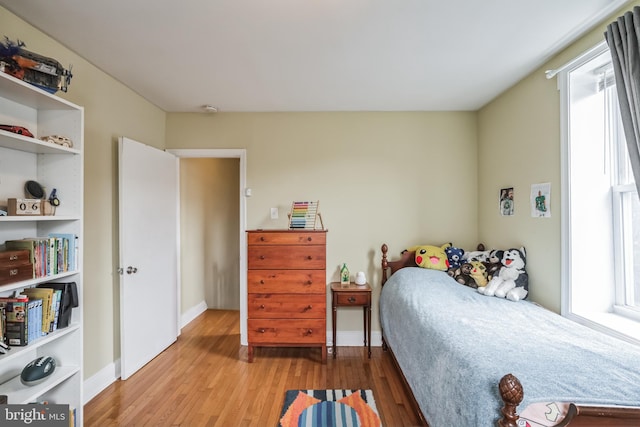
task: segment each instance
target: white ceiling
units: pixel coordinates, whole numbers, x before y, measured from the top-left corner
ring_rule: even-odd
[[[254,111],[385,111],[476,110],[538,67],[573,40],[625,4],[628,0],[300,0],[0,0],[0,4],[60,42],[167,112],[202,111],[202,105],[210,104],[225,112]],[[7,35],[25,41],[29,50],[29,41],[17,35]]]

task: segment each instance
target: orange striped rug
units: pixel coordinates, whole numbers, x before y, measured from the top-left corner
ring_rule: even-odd
[[[376,406],[372,390],[288,390],[286,393],[279,426],[284,427],[304,426],[309,427],[381,427],[381,423]]]

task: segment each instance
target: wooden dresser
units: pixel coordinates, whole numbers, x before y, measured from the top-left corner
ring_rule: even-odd
[[[248,299],[248,361],[253,362],[254,347],[267,346],[298,347],[321,347],[322,363],[326,362],[326,231],[302,230],[256,230],[247,232],[248,244],[248,273],[247,277]]]

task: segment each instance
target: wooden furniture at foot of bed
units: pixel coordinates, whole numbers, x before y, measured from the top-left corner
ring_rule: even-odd
[[[640,408],[635,407],[578,405],[570,403],[567,414],[563,420],[553,427],[602,427],[613,426],[626,427],[640,427]],[[503,404],[501,411],[501,417],[497,422],[498,427],[518,427],[517,422],[518,418],[517,407],[522,402],[524,395],[524,389],[518,378],[511,374],[505,374],[498,384],[499,391]],[[381,285],[383,287],[389,276],[388,272],[394,273],[398,270],[405,267],[417,267],[415,260],[415,253],[407,251],[400,254],[400,260],[388,261],[388,246],[384,243],[381,248],[382,252],[382,263]],[[382,330],[382,338],[383,350],[389,352],[399,373],[405,388],[411,398],[411,402],[414,410],[423,424],[427,425],[426,420],[400,367],[392,350],[387,345]],[[485,251],[484,245],[478,244],[477,250]]]
[[[570,402],[567,414],[561,422],[553,427],[562,427],[566,426],[577,427],[595,427],[618,426],[623,427],[640,426],[640,408],[632,407],[576,405]],[[511,374],[504,375],[499,383],[499,392],[504,405],[501,410],[502,416],[498,422],[498,427],[518,427],[517,421],[518,417],[516,410],[518,405],[522,402],[524,395],[523,387],[517,377]]]

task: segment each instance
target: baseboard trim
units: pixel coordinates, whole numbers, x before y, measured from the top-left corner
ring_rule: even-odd
[[[337,346],[360,346],[364,345],[364,337],[362,331],[337,331],[336,336]],[[371,347],[378,347],[382,346],[382,337],[380,331],[371,331]],[[333,339],[332,341],[333,331],[327,331],[327,346],[333,346]]]
[[[205,312],[208,308],[206,303],[203,299],[201,302],[189,309],[181,315],[181,328],[183,328],[200,315]]]
[[[118,359],[112,363],[111,363],[83,382],[83,396],[84,404],[86,404],[115,381],[120,378],[120,359]]]

